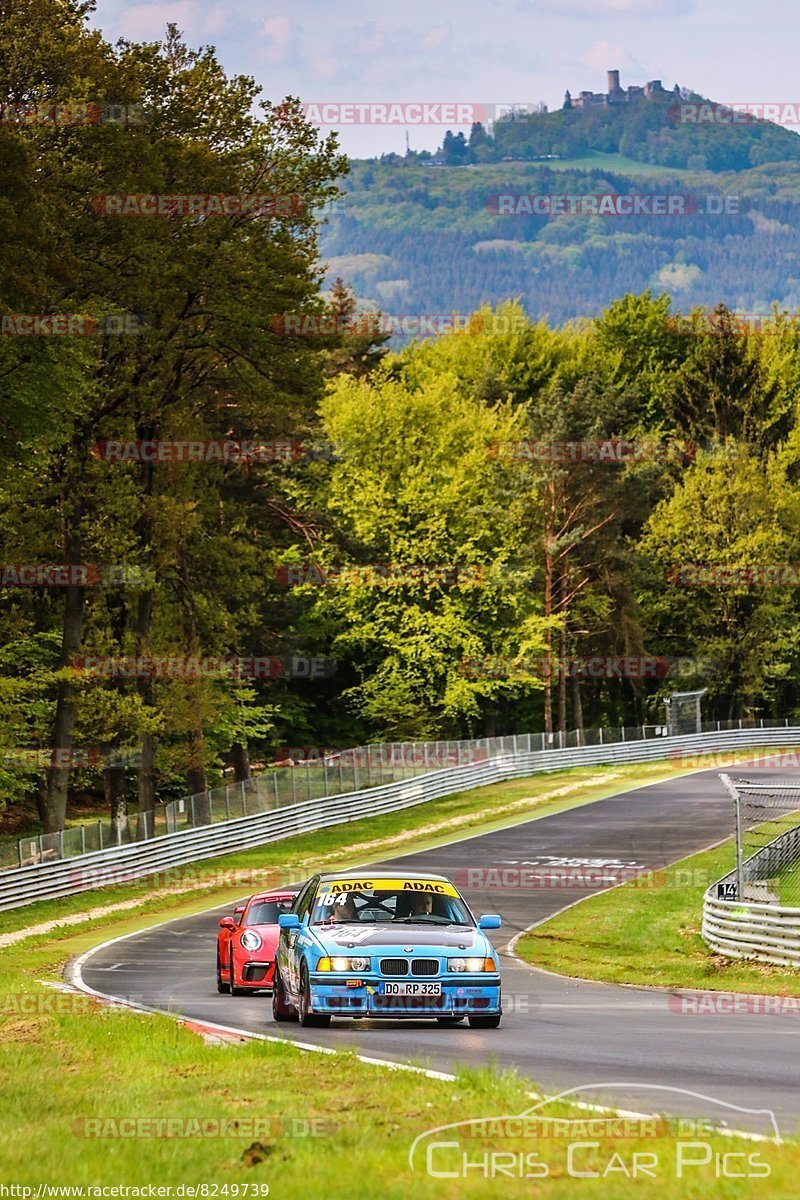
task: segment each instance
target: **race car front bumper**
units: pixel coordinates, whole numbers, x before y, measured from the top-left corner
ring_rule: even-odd
[[[395,982],[377,977],[373,978],[356,976],[332,980],[328,972],[311,974],[310,978],[311,1008],[313,1012],[349,1017],[402,1019],[446,1017],[476,1015],[496,1015],[502,1013],[500,976],[486,974],[478,980],[474,977],[431,981],[440,985],[440,993],[436,995],[386,995],[385,983]]]

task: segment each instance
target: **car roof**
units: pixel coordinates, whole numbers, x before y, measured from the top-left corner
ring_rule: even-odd
[[[337,872],[330,872],[320,875],[320,882],[344,879],[367,879],[372,876],[376,878],[390,878],[427,880],[439,882],[452,882],[445,876],[424,871],[401,869],[390,867],[376,867],[372,866],[359,870],[349,870]]]

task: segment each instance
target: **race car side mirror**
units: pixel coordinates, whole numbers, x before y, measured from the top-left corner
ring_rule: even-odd
[[[280,913],[278,916],[278,924],[281,929],[293,929],[300,928],[301,924],[300,918],[295,913]]]
[[[483,914],[478,921],[478,928],[484,930],[497,929],[501,927],[501,916],[494,914]]]
[[[219,923],[220,928],[231,930],[235,930],[238,927],[235,921],[232,917],[228,916],[221,919]]]

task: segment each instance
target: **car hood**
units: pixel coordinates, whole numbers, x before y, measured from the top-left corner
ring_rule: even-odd
[[[445,926],[426,928],[419,926],[402,926],[394,929],[377,924],[373,926],[356,925],[333,928],[313,927],[313,933],[324,948],[332,953],[340,953],[344,950],[367,950],[372,954],[397,954],[398,950],[410,947],[414,950],[431,953],[441,950],[452,952],[460,950],[470,954],[486,955],[493,951],[483,934],[475,927],[449,928]]]

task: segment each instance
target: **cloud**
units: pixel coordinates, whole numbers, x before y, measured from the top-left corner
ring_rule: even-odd
[[[218,36],[228,24],[229,16],[223,5],[204,5],[195,0],[173,0],[167,3],[156,2],[134,5],[124,10],[124,36],[132,40],[160,40],[164,34],[168,23],[174,22],[183,33],[189,45]]]
[[[538,11],[549,12],[567,19],[577,17],[596,18],[606,16],[642,17],[642,18],[683,16],[696,11],[697,0],[530,0],[530,7]]]
[[[604,39],[594,43],[586,53],[580,57],[579,61],[585,65],[601,72],[605,72],[610,64],[620,69],[629,66],[629,57],[624,47],[619,43],[610,43]]]
[[[290,20],[286,14],[267,18],[262,24],[259,32],[265,43],[261,53],[264,60],[274,65],[283,64],[289,59],[292,40],[292,28]]]

